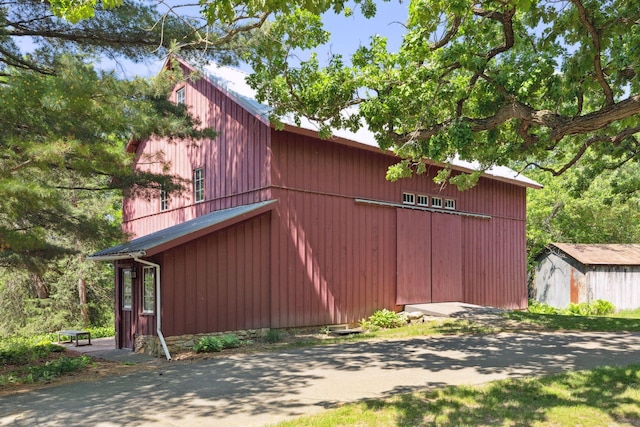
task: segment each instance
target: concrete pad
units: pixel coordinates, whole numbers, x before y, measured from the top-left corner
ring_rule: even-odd
[[[101,359],[123,363],[137,364],[144,363],[158,363],[167,359],[157,358],[149,355],[136,353],[129,349],[116,349],[115,337],[109,337],[105,338],[91,339],[91,345],[82,345],[76,346],[70,343],[61,343],[59,344],[67,349]]]
[[[405,306],[405,312],[411,312],[418,311],[430,316],[439,317],[468,318],[489,314],[499,314],[502,310],[494,308],[459,302],[445,302],[441,303],[410,304]]]

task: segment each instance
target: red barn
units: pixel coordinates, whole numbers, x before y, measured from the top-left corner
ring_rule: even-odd
[[[454,186],[437,186],[432,179],[442,167],[433,163],[426,174],[389,183],[385,178],[387,167],[399,161],[392,153],[379,150],[370,132],[337,132],[331,140],[320,140],[312,123],[286,124],[284,130],[276,130],[268,119],[269,108],[256,102],[240,71],[214,66],[204,69],[201,78],[178,85],[172,95],[174,102],[183,103],[207,125],[220,132],[215,139],[194,144],[152,140],[129,144],[129,150],[136,152],[138,167],[158,171],[162,167],[151,160],[159,152],[172,167],[171,172],[192,182],[191,191],[178,196],[161,193],[154,200],[128,199],[124,200],[123,229],[134,237],[130,242],[92,254],[91,259],[115,261],[117,347],[131,348],[191,339],[196,334],[345,323],[357,321],[384,307],[395,311],[410,303],[456,301],[507,308],[527,307],[525,236],[525,188],[540,185],[506,168],[497,167],[485,173],[475,188],[460,193]],[[471,171],[473,165],[455,160],[453,171]],[[187,63],[180,63],[186,74],[194,71]]]

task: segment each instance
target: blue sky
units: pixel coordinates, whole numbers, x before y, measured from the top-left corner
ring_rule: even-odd
[[[393,51],[397,50],[402,40],[401,38],[405,31],[403,26],[407,19],[408,9],[408,0],[401,4],[398,0],[393,0],[389,2],[378,2],[377,6],[378,10],[374,18],[366,19],[356,9],[351,17],[346,17],[332,13],[325,14],[323,20],[325,27],[331,34],[331,39],[328,45],[333,53],[339,53],[346,57],[350,56],[359,46],[368,44],[371,36],[378,34],[388,38],[388,48]]]
[[[319,61],[326,59],[329,53],[340,54],[347,60],[360,45],[368,45],[370,37],[377,34],[388,37],[388,48],[392,51],[396,51],[400,45],[404,31],[403,25],[406,21],[408,12],[408,1],[392,0],[388,2],[377,2],[377,15],[370,19],[365,19],[356,7],[353,16],[347,17],[330,12],[322,16],[325,27],[331,34],[330,42],[317,50]],[[115,69],[118,74],[126,78],[130,78],[136,75],[148,77],[158,73],[164,61],[151,61],[141,64],[137,64],[126,61],[116,63],[109,61],[103,61],[99,67],[107,69]],[[241,66],[245,71],[249,71],[248,66]]]

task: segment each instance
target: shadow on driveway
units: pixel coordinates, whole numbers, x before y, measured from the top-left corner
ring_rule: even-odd
[[[640,362],[640,334],[620,333],[504,333],[495,335],[439,336],[393,341],[362,342],[249,355],[239,355],[204,361],[164,363],[156,370],[103,379],[97,382],[70,384],[7,397],[0,400],[0,425],[189,425],[263,425],[315,412],[340,403],[445,385],[478,384],[497,379],[543,374],[609,365],[626,365]]]

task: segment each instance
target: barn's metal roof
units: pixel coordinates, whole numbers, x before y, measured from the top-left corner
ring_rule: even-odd
[[[640,265],[640,244],[580,244],[552,243],[551,245],[559,249],[579,262],[585,265]]]
[[[111,261],[128,258],[149,256],[159,252],[186,242],[198,237],[203,233],[207,233],[231,225],[269,210],[276,200],[271,200],[262,202],[216,211],[144,236],[140,237],[119,245],[99,251],[89,256],[88,259],[96,261]]]
[[[254,116],[258,117],[265,123],[269,123],[270,107],[257,101],[255,92],[246,82],[247,74],[239,69],[212,64],[203,68],[204,73],[209,80]],[[521,186],[536,188],[542,188],[542,185],[507,167],[501,166],[495,166],[485,171],[485,175],[501,180],[511,182]],[[351,141],[371,147],[378,147],[374,133],[365,127],[361,127],[356,133],[343,129],[333,130],[333,137]],[[291,116],[287,116],[280,119],[285,125],[317,132],[320,128],[318,124],[303,117],[298,125]],[[470,162],[454,158],[450,162],[453,169],[469,172],[481,169],[478,162]],[[348,110],[343,114],[349,114]]]

